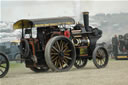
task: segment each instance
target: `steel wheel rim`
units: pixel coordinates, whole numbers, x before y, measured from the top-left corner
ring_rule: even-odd
[[[64,39],[59,40],[55,41],[51,48],[51,53],[50,51],[51,59],[51,60],[55,67],[57,67],[59,69],[64,69],[68,67],[68,65],[69,67],[73,59],[72,53],[73,53],[72,47],[71,43],[70,43],[66,40]]]

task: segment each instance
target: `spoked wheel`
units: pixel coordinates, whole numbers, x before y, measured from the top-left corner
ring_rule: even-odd
[[[43,72],[47,72],[49,69],[49,67],[31,67],[30,69],[35,72],[38,73]]]
[[[9,62],[7,57],[4,53],[0,52],[0,78],[4,77],[8,72],[9,68]]]
[[[80,57],[76,58],[76,60],[74,66],[78,69],[82,68],[86,66],[88,60],[86,59],[88,58],[83,58]]]
[[[97,68],[101,68],[105,67],[108,63],[109,57],[108,59],[108,54],[105,48],[101,47],[96,47],[93,53],[93,62]]]
[[[54,71],[66,71],[70,69],[74,64],[76,59],[76,55],[74,46],[71,41],[67,38],[63,36],[56,36],[52,38],[48,41],[48,42],[45,49],[45,58],[46,62],[49,67],[50,68]]]

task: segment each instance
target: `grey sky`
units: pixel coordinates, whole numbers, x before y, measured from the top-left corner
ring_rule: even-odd
[[[50,17],[67,16],[77,16],[77,18],[79,18],[80,12],[85,11],[89,11],[90,13],[90,15],[94,15],[98,13],[113,13],[128,12],[128,1],[116,1],[111,0],[107,1],[103,0],[104,1],[90,0],[92,1],[86,0],[87,1],[80,0],[76,0],[66,1],[68,0],[63,1],[49,0],[51,1],[39,0],[26,0],[28,1],[22,0],[13,1],[11,0],[2,0],[1,3],[1,18],[0,20],[7,21],[13,21],[13,22],[20,19],[25,18],[41,18]]]

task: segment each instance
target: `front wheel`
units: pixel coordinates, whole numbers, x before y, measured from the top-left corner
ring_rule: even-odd
[[[9,61],[7,57],[4,53],[0,52],[0,78],[4,77],[8,72],[9,68]]]
[[[93,62],[97,68],[105,68],[103,67],[107,66],[109,58],[108,59],[108,54],[106,49],[103,47],[96,47],[93,53]]]
[[[71,41],[72,40],[70,40],[67,38],[63,36],[56,36],[52,38],[48,41],[48,42],[45,48],[45,58],[46,62],[49,67],[50,68],[54,71],[68,71],[74,64],[76,59],[76,55],[75,48]]]

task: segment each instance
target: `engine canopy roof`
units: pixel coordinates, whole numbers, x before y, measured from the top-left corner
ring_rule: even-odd
[[[73,18],[69,17],[59,17],[57,18],[51,18],[37,19],[22,19],[14,23],[13,26],[14,29],[30,28],[35,27],[45,27],[52,26],[65,25],[70,25],[75,24],[75,20]]]

